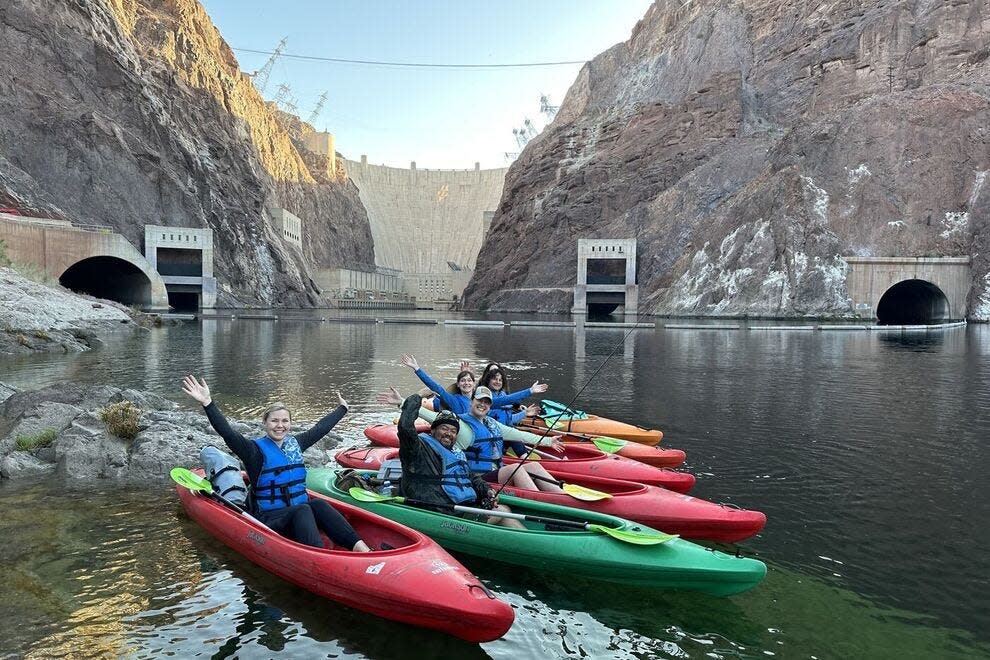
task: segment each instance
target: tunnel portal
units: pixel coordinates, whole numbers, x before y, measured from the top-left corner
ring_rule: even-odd
[[[74,264],[64,271],[58,280],[61,285],[75,292],[116,301],[126,305],[146,306],[151,303],[151,281],[139,268],[125,260],[107,256],[100,256],[84,259]]]
[[[939,287],[929,282],[918,279],[911,279],[896,283],[885,292],[878,303],[876,313],[878,325],[927,325],[943,323],[950,320],[949,305],[948,299]]]

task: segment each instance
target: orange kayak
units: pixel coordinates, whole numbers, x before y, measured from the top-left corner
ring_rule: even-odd
[[[602,451],[624,457],[658,467],[673,467],[669,459],[671,452],[680,450],[665,449],[636,442],[610,437],[594,435],[564,432],[544,427],[526,426],[521,425],[516,428],[531,432],[541,436],[545,434],[551,436],[564,443],[570,443],[590,445],[592,444]]]
[[[566,417],[557,418],[552,416],[528,418],[518,425],[519,428],[537,433],[547,428],[549,422],[552,430],[564,433],[573,433],[594,436],[602,436],[630,441],[653,447],[661,441],[663,434],[660,430],[648,429],[591,414],[587,414],[585,418],[577,419]]]

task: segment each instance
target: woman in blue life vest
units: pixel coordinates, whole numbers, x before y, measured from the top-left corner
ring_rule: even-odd
[[[488,414],[497,421],[508,426],[514,426],[527,417],[535,417],[539,411],[539,406],[534,404],[517,411],[513,407],[534,394],[542,393],[547,391],[548,385],[537,382],[529,388],[511,394],[508,385],[508,376],[505,370],[500,364],[492,362],[486,366],[479,380],[479,384],[488,388],[492,391],[493,396],[499,399],[501,403],[492,407]]]
[[[518,436],[509,441],[520,458],[530,451],[526,444],[536,446],[545,444],[550,450],[560,453],[564,452],[564,445],[554,438],[537,436],[515,428],[501,426],[486,414],[490,408],[491,394],[487,388],[479,387],[472,396],[469,413],[456,416],[461,421],[453,445],[463,450],[473,473],[480,474],[487,483],[498,482],[526,489],[553,492],[563,492],[552,477],[539,463],[527,461],[520,464],[501,466],[502,453],[506,442],[502,434],[509,433]],[[377,401],[402,407],[405,399],[393,386],[375,396]],[[422,407],[418,412],[420,417],[435,423],[438,413]]]
[[[400,360],[402,364],[412,369],[423,384],[437,394],[444,407],[459,415],[469,413],[471,406],[471,397],[476,385],[476,380],[473,372],[468,369],[463,369],[466,364],[462,362],[462,370],[458,375],[456,381],[450,388],[445,390],[439,383],[431,378],[424,370],[420,368],[414,356],[406,354],[401,356]],[[512,398],[495,396],[493,402],[494,407],[510,404],[525,397]],[[523,392],[540,393],[547,391],[549,385],[536,382],[530,389]]]
[[[531,462],[502,466],[502,460],[504,445],[504,440],[496,422],[488,414],[492,406],[492,392],[486,387],[480,386],[472,394],[469,413],[459,415],[460,419],[470,427],[474,437],[473,443],[464,450],[472,471],[481,473],[485,481],[506,484],[531,490],[539,490],[558,493],[563,492],[554,479],[539,463]],[[563,451],[563,445],[557,441],[551,441],[551,448],[557,451]]]
[[[454,445],[460,422],[457,416],[448,411],[441,412],[433,422],[429,434],[416,432],[415,425],[422,398],[416,393],[402,401],[398,432],[400,447],[399,455],[403,474],[400,484],[403,496],[425,504],[429,508],[446,511],[453,505],[463,505],[509,512],[509,507],[498,503],[496,494],[479,474],[472,473],[463,452]],[[486,522],[510,527],[525,528],[519,521],[498,516],[489,516]]]
[[[252,485],[253,513],[274,531],[309,546],[323,547],[321,530],[337,545],[359,552],[369,552],[369,548],[343,516],[325,501],[317,499],[310,500],[306,490],[306,470],[303,464],[302,453],[326,435],[347,411],[347,404],[338,392],[340,406],[317,422],[312,428],[296,436],[290,435],[291,419],[288,409],[282,404],[271,405],[262,418],[266,434],[250,441],[232,429],[213,401],[207,382],[190,375],[183,379],[183,391],[202,405],[214,430],[222,437],[227,446],[243,463]]]

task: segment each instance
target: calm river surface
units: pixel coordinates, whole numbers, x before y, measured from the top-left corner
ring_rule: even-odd
[[[162,328],[79,355],[38,355],[0,361],[0,379],[23,389],[69,380],[151,389],[185,404],[178,383],[187,372],[205,375],[221,408],[232,417],[252,417],[277,399],[291,404],[296,419],[315,419],[334,405],[339,388],[353,409],[336,429],[349,445],[363,444],[361,428],[394,417],[373,400],[389,384],[409,393],[419,383],[397,358],[408,351],[439,381],[451,380],[462,357],[480,365],[493,358],[511,369],[514,390],[545,378],[553,399],[568,403],[583,388],[575,407],[665,431],[664,445],[687,450],[687,468],[699,477],[693,495],[764,511],[770,519],[763,533],[738,547],[768,563],[768,578],[753,591],[727,598],[624,587],[458,557],[516,609],[516,623],[504,639],[478,646],[379,619],[321,600],[262,571],[219,544],[182,515],[173,486],[161,483],[142,493],[104,482],[66,487],[57,481],[0,483],[0,657],[420,657],[961,658],[990,657],[990,499],[987,495],[990,466],[990,326],[898,335],[858,332],[576,329],[246,320],[238,319]]]

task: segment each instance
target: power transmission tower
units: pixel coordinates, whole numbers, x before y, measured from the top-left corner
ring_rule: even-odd
[[[522,127],[516,128],[513,129],[513,134],[520,149],[523,149],[530,140],[538,135],[538,132],[532,122],[529,118],[525,118]]]
[[[295,115],[297,112],[297,103],[295,98],[291,96],[291,87],[286,83],[281,83],[278,87],[275,95],[274,100],[286,113]]]
[[[251,74],[255,86],[259,94],[263,94],[268,83],[270,74],[275,62],[285,48],[287,41],[287,37],[283,37],[271,55],[262,68]]]
[[[314,125],[325,104],[328,94],[325,90],[320,96],[314,109],[307,120],[307,124]]]
[[[548,117],[548,119],[552,121],[559,109],[560,106],[552,105],[548,96],[546,95],[541,95],[540,102],[540,111]]]

